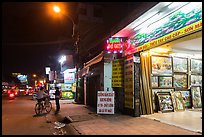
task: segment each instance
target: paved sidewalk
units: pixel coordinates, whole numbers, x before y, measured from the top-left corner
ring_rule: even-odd
[[[97,115],[93,110],[93,109],[88,107],[84,105],[71,103],[72,102],[67,102],[69,103],[62,103],[61,105],[61,109],[57,117],[61,119],[61,120],[66,117],[67,118],[72,120],[72,123],[68,124],[71,126],[80,134],[83,135],[133,135],[202,135],[202,134],[171,125],[160,122],[156,120],[149,119],[144,117],[132,117],[132,116],[116,114],[112,115]]]

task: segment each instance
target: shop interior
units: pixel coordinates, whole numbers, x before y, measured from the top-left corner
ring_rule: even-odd
[[[151,62],[151,82],[152,96],[153,106],[154,112],[168,112],[183,111],[187,109],[202,109],[202,39],[201,32],[199,32],[179,39],[161,46],[155,48],[150,50]],[[160,68],[157,66],[167,63],[170,71],[164,70],[167,68],[159,66]]]

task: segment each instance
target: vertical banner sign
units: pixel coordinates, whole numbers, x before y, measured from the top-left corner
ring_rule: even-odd
[[[97,114],[114,114],[114,91],[98,91],[97,96]]]
[[[54,79],[54,71],[49,71],[49,81],[53,81]]]
[[[50,67],[45,67],[46,74],[50,75],[49,74],[49,71],[51,71]]]
[[[112,68],[112,87],[123,87],[123,66],[124,64],[123,59],[115,59],[114,61],[113,59]]]
[[[134,94],[133,89],[134,91],[133,84],[133,73],[134,75],[133,70],[134,64],[133,59],[133,55],[129,55],[128,57],[127,55],[125,60],[124,67],[124,84],[125,90],[124,88],[125,104],[125,108],[135,109],[134,108],[134,104],[133,106],[134,102],[133,104],[134,100]]]

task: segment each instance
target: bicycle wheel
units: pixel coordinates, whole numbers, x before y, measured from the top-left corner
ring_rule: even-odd
[[[37,115],[42,113],[43,109],[43,107],[41,103],[37,103],[35,106],[35,112]]]
[[[45,109],[48,114],[52,109],[52,105],[51,102],[47,102],[46,104],[45,102]]]

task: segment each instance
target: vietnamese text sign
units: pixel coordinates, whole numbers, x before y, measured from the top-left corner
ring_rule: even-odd
[[[137,47],[134,47],[134,49],[133,48],[131,53],[129,50],[127,54],[127,52],[125,52],[125,55],[133,53],[134,50],[134,54],[136,52],[138,52],[144,50],[146,50],[157,46],[168,42],[170,41],[181,37],[192,33],[197,31],[202,30],[202,20],[201,20],[199,21],[198,21],[192,24],[180,29],[176,31],[174,31],[162,37],[149,42]]]
[[[113,59],[112,68],[112,87],[123,87],[123,59],[115,59],[114,61]]]
[[[134,98],[133,87],[133,67],[134,69],[133,55],[130,55],[126,57],[124,65],[124,89],[125,103],[125,107],[127,108],[134,109],[134,105],[133,104],[134,100],[133,96]]]
[[[98,91],[97,96],[97,114],[114,114],[114,91]]]

